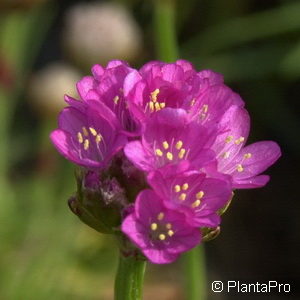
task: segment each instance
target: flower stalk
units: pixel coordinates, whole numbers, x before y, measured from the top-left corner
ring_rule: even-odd
[[[141,300],[142,298],[143,283],[146,265],[146,260],[142,259],[137,256],[124,256],[121,252],[119,256],[119,261],[118,268],[115,280],[115,300]]]

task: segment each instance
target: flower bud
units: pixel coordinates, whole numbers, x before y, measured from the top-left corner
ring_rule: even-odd
[[[120,186],[118,182],[115,178],[108,178],[100,181],[97,173],[89,171],[85,176],[80,178],[80,172],[77,173],[78,189],[77,193],[69,199],[68,204],[72,212],[78,216],[83,222],[97,231],[103,233],[113,233],[120,224],[121,220],[121,211],[126,201],[123,189]],[[78,182],[81,181],[81,184]]]

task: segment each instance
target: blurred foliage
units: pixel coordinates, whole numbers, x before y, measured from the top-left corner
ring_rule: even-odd
[[[116,252],[112,238],[98,234],[79,222],[68,210],[66,203],[75,188],[73,167],[57,155],[48,140],[49,131],[55,127],[56,117],[47,118],[35,115],[27,100],[26,88],[31,74],[51,60],[69,60],[61,49],[61,30],[65,13],[76,1],[48,1],[25,1],[31,5],[11,6],[0,4],[0,138],[0,208],[0,273],[0,299],[6,300],[15,299],[112,299],[112,291]],[[296,170],[299,160],[296,155],[300,149],[298,134],[299,118],[300,41],[300,1],[206,0],[177,1],[177,25],[181,56],[192,61],[198,69],[209,68],[224,74],[225,81],[235,88],[244,98],[256,124],[251,138],[267,138],[280,140],[284,151],[290,154]],[[155,47],[153,43],[151,17],[151,1],[133,0],[118,0],[130,9],[141,26],[144,34],[145,50],[136,66],[154,58]],[[160,275],[157,267],[152,267],[156,275],[148,278],[149,282],[159,283],[160,279],[178,281],[180,276],[174,276],[171,265]],[[287,177],[283,183],[275,177],[274,182],[285,188],[281,195],[287,190],[293,191]],[[283,163],[282,168],[296,181],[298,174],[288,173],[289,167]],[[275,197],[276,190],[266,190],[265,197]],[[161,294],[163,300],[175,297]]]

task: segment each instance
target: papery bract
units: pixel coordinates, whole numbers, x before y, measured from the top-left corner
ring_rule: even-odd
[[[140,248],[142,252],[151,262],[161,264],[170,263],[176,260],[181,253],[194,247],[201,242],[201,235],[199,230],[190,226],[186,221],[185,215],[176,211],[167,209],[163,204],[162,200],[153,190],[143,190],[138,196],[135,203],[134,211],[126,217],[122,224],[122,231]]]

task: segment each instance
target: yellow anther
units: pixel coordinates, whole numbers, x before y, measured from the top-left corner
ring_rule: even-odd
[[[201,202],[199,199],[197,200],[191,204],[191,207],[194,208],[198,207],[201,203]]]
[[[225,140],[226,143],[230,143],[233,139],[233,136],[229,135],[231,136],[227,136]]]
[[[168,149],[169,147],[169,145],[167,141],[164,141],[162,144],[164,149]]]
[[[154,107],[155,105],[155,110],[158,111],[161,109],[160,106],[161,105],[157,102],[155,102]]]
[[[183,144],[183,143],[180,139],[176,144],[175,146],[177,150],[180,150]]]
[[[165,234],[160,234],[159,237],[160,240],[162,241],[166,239],[166,238]]]
[[[242,165],[240,164],[238,164],[236,168],[238,172],[243,172],[244,169]]]
[[[191,100],[190,106],[192,107],[195,103],[196,99],[195,101],[195,98]]]
[[[167,234],[171,237],[174,235],[174,231],[172,230],[168,230]]]
[[[244,141],[244,137],[241,136],[239,139],[235,140],[235,144],[238,145]]]
[[[118,95],[116,95],[113,99],[113,101],[116,105],[118,103],[119,99],[120,99]]]
[[[101,142],[102,138],[100,134],[97,134],[97,135],[95,139],[96,143],[99,144],[97,143]]]
[[[167,152],[166,156],[168,160],[172,161],[173,159],[173,154],[171,152]]]
[[[167,229],[171,229],[172,228],[172,224],[171,223],[167,223],[166,226]]]
[[[182,150],[181,148],[178,154],[178,156],[181,160],[184,156],[186,151],[183,147]]]
[[[225,160],[226,159],[229,158],[230,154],[230,152],[228,151],[226,152],[224,152],[222,156]]]
[[[89,128],[89,129],[92,135],[95,136],[97,135],[97,132],[94,128],[90,127]]]
[[[81,133],[79,131],[77,134],[77,138],[79,142],[79,143],[83,143],[83,138]]]
[[[160,90],[159,89],[155,89],[154,91],[150,93],[151,97],[151,100],[155,103],[157,100],[157,95],[159,94]]]
[[[157,223],[152,223],[151,226],[151,230],[153,230],[153,231],[157,230],[158,226]]]
[[[196,199],[200,199],[203,198],[204,194],[204,192],[203,191],[199,191],[196,195]]]
[[[86,139],[84,141],[84,150],[88,150],[89,146],[89,141],[90,140]]]
[[[204,114],[206,114],[208,110],[208,106],[206,103],[204,106],[203,104],[202,110]]]
[[[179,185],[175,185],[174,188],[174,190],[176,193],[180,192],[181,188]]]
[[[149,108],[152,113],[154,110],[154,104],[151,100],[149,103]]]
[[[244,153],[244,158],[247,159],[251,158],[252,156],[252,154],[250,153],[246,153],[245,155]]]
[[[163,220],[164,216],[164,214],[165,213],[161,212],[157,215],[157,219],[159,220]]]
[[[165,102],[162,102],[159,104],[161,109],[165,108],[166,105]]]
[[[181,193],[179,197],[180,200],[183,201],[185,200],[187,195],[185,194],[187,193]]]
[[[163,156],[163,152],[159,149],[156,149],[155,152],[157,156]]]
[[[189,187],[188,183],[184,183],[182,186],[183,191],[184,190],[187,190]]]
[[[82,127],[82,129],[84,136],[88,136],[89,135],[87,130],[86,127]]]

